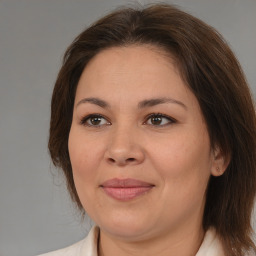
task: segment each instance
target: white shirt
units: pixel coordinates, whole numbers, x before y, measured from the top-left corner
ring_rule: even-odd
[[[99,228],[95,226],[91,230],[86,238],[66,248],[40,255],[38,256],[97,256],[97,244],[99,232]],[[225,256],[224,253],[222,246],[218,238],[214,229],[209,229],[206,233],[203,241],[199,250],[195,256]]]

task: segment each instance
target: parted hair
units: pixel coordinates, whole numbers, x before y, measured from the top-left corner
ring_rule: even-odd
[[[62,169],[65,175],[68,189],[73,200],[82,212],[83,209],[75,188],[68,149],[68,140],[72,117],[76,88],[82,72],[90,60],[99,52],[110,47],[120,47],[132,45],[152,45],[160,48],[173,58],[183,80],[197,98],[207,126],[212,148],[218,147],[222,153],[230,162],[224,174],[218,177],[211,176],[209,182],[206,193],[206,201],[202,225],[205,230],[213,226],[222,241],[227,256],[240,256],[251,250],[256,253],[256,248],[252,239],[251,218],[256,191],[256,121],[254,104],[243,72],[235,56],[228,45],[222,37],[215,29],[189,14],[171,5],[163,4],[154,4],[144,7],[123,7],[115,10],[99,20],[83,31],[72,43],[65,52],[63,63],[57,78],[52,96],[51,109],[50,131],[48,148],[54,165]]]

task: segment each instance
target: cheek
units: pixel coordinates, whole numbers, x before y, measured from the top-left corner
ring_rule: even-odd
[[[95,142],[98,140],[93,140],[87,136],[81,131],[75,127],[73,128],[71,127],[68,144],[70,158],[74,179],[75,181],[79,180],[80,183],[85,183],[90,181],[90,177],[95,173],[94,171],[99,163],[100,153],[99,154],[100,149]]]
[[[164,197],[169,199],[165,201],[165,207],[173,211],[173,214],[178,216],[189,215],[193,212],[197,212],[201,211],[204,204],[205,193],[210,175],[211,162],[210,151],[210,147],[208,143],[208,137],[199,140],[187,135],[182,137],[176,136],[176,139],[173,139],[171,144],[162,144],[162,150],[158,150],[158,162],[157,162],[159,173],[164,184],[162,192]],[[173,207],[175,204],[175,210]]]
[[[180,185],[184,186],[190,184],[196,186],[196,185],[201,186],[202,180],[205,185],[210,175],[210,171],[212,162],[211,155],[210,145],[207,133],[201,133],[200,136],[195,136],[199,133],[193,134],[194,133],[180,134],[178,133],[168,139],[167,137],[165,141],[160,141],[154,148],[154,152],[151,154],[154,161],[155,168],[159,170],[159,173],[162,177],[165,183],[174,183],[171,185],[179,188]]]
[[[68,144],[70,158],[75,186],[79,197],[84,209],[90,211],[90,207],[94,204],[91,202],[95,201],[93,198],[93,193],[92,193],[97,185],[97,169],[100,162],[100,156],[101,158],[100,150],[101,150],[95,142],[97,139],[86,136],[82,129],[75,127],[71,127]]]

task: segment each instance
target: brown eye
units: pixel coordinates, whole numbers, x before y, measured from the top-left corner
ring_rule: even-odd
[[[160,116],[155,116],[151,117],[151,124],[154,125],[160,125],[162,122],[162,117]]]
[[[146,119],[148,120],[144,123],[154,126],[162,126],[170,124],[175,123],[175,120],[173,118],[160,114],[152,114]]]
[[[99,115],[90,115],[86,117],[81,120],[81,124],[86,126],[90,126],[94,127],[92,126],[99,127],[105,125],[110,124],[103,116]]]
[[[91,125],[99,125],[101,123],[102,119],[101,117],[93,117],[89,118],[88,122],[89,121]]]

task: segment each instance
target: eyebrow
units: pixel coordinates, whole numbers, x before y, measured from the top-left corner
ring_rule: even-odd
[[[186,110],[187,110],[187,106],[183,103],[180,101],[170,98],[167,98],[163,97],[165,98],[155,98],[141,101],[138,105],[138,108],[152,107],[153,106],[166,103],[170,103],[177,104],[181,106]]]
[[[140,109],[148,107],[152,107],[160,104],[169,103],[177,104],[181,106],[186,110],[187,110],[187,106],[183,103],[182,102],[171,98],[167,98],[163,97],[164,98],[159,98],[147,99],[142,101],[138,103],[138,108]],[[85,98],[79,101],[76,105],[77,108],[80,104],[86,103],[90,103],[99,106],[103,108],[110,108],[110,105],[105,101],[98,98],[90,97],[92,98]]]
[[[77,107],[81,104],[85,103],[89,103],[97,105],[103,108],[110,108],[110,105],[105,101],[98,98],[85,98],[81,100],[77,103],[76,107]]]

